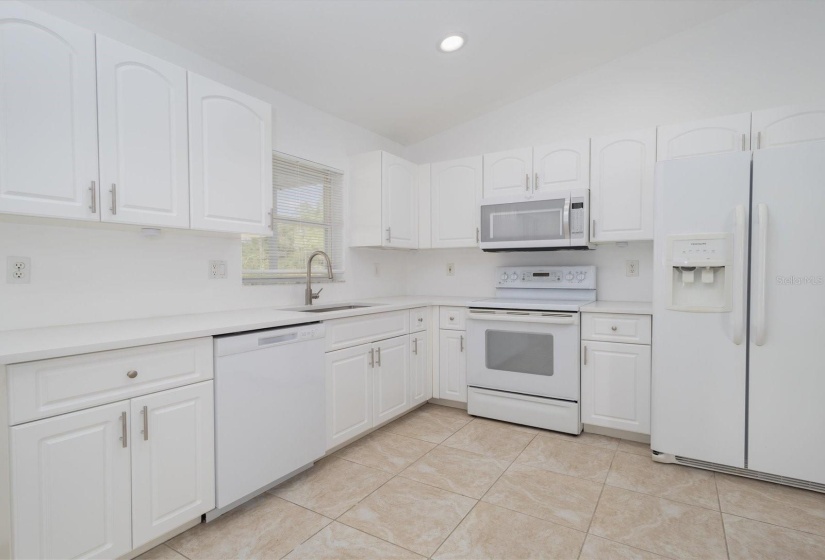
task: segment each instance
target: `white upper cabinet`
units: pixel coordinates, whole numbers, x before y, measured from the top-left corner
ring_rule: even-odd
[[[653,192],[656,155],[656,129],[648,129],[634,132],[593,138],[591,144],[591,242],[611,242],[641,240],[651,240],[653,236]]]
[[[158,226],[187,228],[189,224],[189,191],[186,71],[182,68],[107,38],[97,36],[98,113],[100,148],[101,209],[103,221]]]
[[[751,113],[743,113],[687,123],[668,125],[658,127],[657,138],[657,161],[669,160],[750,150],[751,140]]]
[[[792,106],[753,112],[752,118],[752,127],[756,149],[780,147],[798,143],[825,139],[825,105],[820,104],[816,105]]]
[[[192,229],[271,235],[272,187],[271,106],[262,101],[190,72],[188,76],[189,112],[189,150],[191,225]]]
[[[430,187],[431,191],[432,248],[473,247],[478,245],[479,221],[479,209],[478,205],[482,195],[482,157],[480,156],[432,164]]]
[[[391,248],[414,249],[419,248],[419,197],[418,186],[421,167],[384,151],[377,151],[352,156],[350,170],[350,215],[351,227],[350,246],[386,247]]]
[[[590,180],[590,141],[589,139],[573,142],[562,142],[533,148],[533,192],[548,192],[584,188],[589,188]]]
[[[418,208],[417,187],[418,166],[389,153],[382,153],[382,226],[386,236],[385,247],[390,247],[414,249],[418,247]]]
[[[487,154],[483,155],[483,194],[484,198],[504,196],[526,196],[532,192],[532,175],[533,163],[532,158],[533,154],[532,147]]]
[[[93,33],[16,2],[1,2],[0,7],[0,130],[3,138],[0,142],[0,212],[98,221],[97,207],[98,157],[95,81],[95,42]]]

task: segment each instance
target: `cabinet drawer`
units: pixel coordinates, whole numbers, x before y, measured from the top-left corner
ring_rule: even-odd
[[[459,330],[466,330],[466,308],[458,307],[440,307],[440,329]]]
[[[196,339],[17,364],[8,366],[9,408],[11,425],[96,406],[166,389],[185,385],[213,378],[213,362],[212,337]],[[133,377],[128,376],[132,372],[137,372]]]
[[[327,352],[402,335],[409,333],[409,314],[407,310],[393,312],[372,314],[342,319],[338,319],[325,322],[326,328],[326,348]]]
[[[651,315],[582,313],[582,340],[588,340],[642,344],[651,344]]]
[[[409,312],[409,320],[410,332],[419,332],[427,330],[429,326],[429,317],[428,308],[424,307],[420,308],[412,309]]]

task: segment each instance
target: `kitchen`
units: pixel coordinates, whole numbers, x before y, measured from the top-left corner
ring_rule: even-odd
[[[455,2],[247,2],[239,10],[229,2],[5,2],[0,3],[4,145],[0,145],[0,247],[6,275],[0,286],[0,557],[414,557],[822,557],[825,553],[825,501],[821,445],[823,418],[814,401],[822,389],[811,344],[821,320],[822,237],[811,223],[795,232],[788,221],[821,204],[824,73],[818,60],[825,7],[821,2]],[[453,52],[438,51],[448,34],[465,45]],[[419,80],[412,85],[397,68],[400,59]],[[505,16],[516,18],[521,28],[494,28]],[[309,30],[323,39],[300,42]]]

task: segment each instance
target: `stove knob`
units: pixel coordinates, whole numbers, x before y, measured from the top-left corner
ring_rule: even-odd
[[[518,279],[518,274],[514,272],[514,273],[511,274],[510,277],[511,280],[514,281]]]
[[[501,281],[507,281],[508,277],[508,273],[504,272],[501,276]]]
[[[582,282],[585,278],[585,273],[583,272],[577,272],[576,275],[576,279],[580,282]]]
[[[574,276],[572,272],[568,272],[565,277],[565,279],[569,282],[573,280],[574,278]]]

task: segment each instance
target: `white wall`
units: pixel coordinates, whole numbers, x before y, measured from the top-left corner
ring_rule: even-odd
[[[825,2],[795,1],[787,2],[757,2],[535,94],[406,148],[405,156],[420,164],[569,139],[584,138],[659,125],[798,103],[825,102],[825,65],[821,61],[825,48]],[[419,252],[411,261],[409,284],[415,292],[445,294],[491,292],[494,266],[509,264],[594,264],[598,267],[600,299],[650,300],[652,296],[652,242],[625,247],[603,246],[592,252],[492,255],[469,250]],[[625,259],[640,259],[640,277],[626,278],[624,271]],[[456,264],[456,277],[446,277],[446,263]]]
[[[7,256],[29,256],[32,260],[32,282],[28,285],[10,285],[0,281],[0,330],[247,307],[299,305],[303,303],[303,286],[242,286],[240,278],[240,240],[238,236],[215,236],[165,230],[161,238],[148,240],[139,236],[139,228],[99,225],[78,225],[60,221],[2,217],[0,221],[0,268],[4,269]],[[35,7],[92,30],[138,48],[272,103],[273,109],[273,149],[346,170],[350,155],[379,148],[401,154],[403,146],[322,112],[238,74],[82,2],[72,1],[30,2]],[[346,252],[346,282],[325,285],[321,302],[377,295],[397,294],[404,291],[403,256],[389,251],[361,250]],[[207,280],[207,269],[210,258],[229,262],[229,279]],[[379,278],[374,275],[374,263],[381,263]]]

